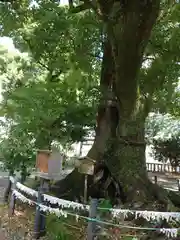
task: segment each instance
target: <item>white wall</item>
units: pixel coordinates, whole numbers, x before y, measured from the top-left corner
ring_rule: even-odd
[[[151,156],[152,150],[151,151],[152,146],[147,146],[146,149],[146,162],[151,163],[162,163],[156,160]],[[73,150],[67,153],[69,157],[70,156],[75,156],[75,155],[79,156],[80,151],[80,147],[81,143],[80,142],[72,145],[73,149]],[[83,145],[82,152],[81,156],[85,156],[88,152],[90,149],[93,143],[92,141],[91,144],[91,145]],[[90,143],[89,141],[88,143]]]

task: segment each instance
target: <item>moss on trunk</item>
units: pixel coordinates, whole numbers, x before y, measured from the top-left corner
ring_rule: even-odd
[[[139,119],[136,125],[134,121],[133,122],[134,127],[132,127],[129,120],[125,132],[125,129],[122,131],[127,133],[124,135],[120,134],[115,138],[111,140],[109,144],[109,148],[105,155],[105,160],[108,167],[111,173],[122,186],[127,197],[127,202],[133,205],[141,205],[145,204],[146,206],[150,203],[152,207],[152,203],[156,203],[156,201],[162,205],[166,208],[168,203],[167,198],[165,192],[160,190],[158,186],[153,185],[150,181],[148,177],[146,169],[145,152],[144,127],[144,122],[139,123]]]

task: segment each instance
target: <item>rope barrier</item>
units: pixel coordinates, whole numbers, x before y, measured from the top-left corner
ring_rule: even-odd
[[[33,204],[39,207],[41,211],[45,212],[49,212],[50,214],[54,214],[58,217],[64,216],[62,217],[67,217],[68,215],[73,216],[78,220],[80,218],[90,221],[109,226],[111,226],[119,228],[125,228],[137,230],[141,230],[146,231],[144,230],[151,231],[160,231],[158,232],[163,233],[168,237],[177,237],[178,232],[180,229],[180,228],[157,228],[141,227],[131,226],[119,224],[116,224],[104,221],[99,220],[95,218],[91,218],[80,215],[78,215],[74,213],[66,212],[57,208],[52,208],[38,203],[27,198],[16,190],[13,190],[13,194],[20,200],[25,203],[25,202],[31,204],[29,205],[33,205]]]
[[[164,212],[150,211],[144,210],[144,211],[128,209],[122,209],[106,208],[98,207],[98,210],[105,210],[110,211],[113,217],[118,218],[121,214],[125,218],[129,215],[127,214],[135,215],[135,218],[142,217],[148,221],[152,220],[156,220],[159,221],[163,219],[167,221],[171,221],[173,220],[180,221],[180,213],[176,212]],[[62,199],[45,194],[43,194],[44,198],[44,200],[49,202],[52,204],[56,204],[64,208],[70,208],[84,210],[88,211],[89,209],[89,205],[85,205],[80,203],[75,202]],[[33,189],[29,188],[18,182],[17,181],[16,186],[20,191],[21,191],[29,195],[37,197],[38,196],[38,192]]]

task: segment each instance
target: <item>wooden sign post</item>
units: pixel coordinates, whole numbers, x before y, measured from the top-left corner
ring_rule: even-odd
[[[83,158],[81,158],[76,160],[75,164],[78,169],[78,170],[80,173],[85,175],[84,184],[84,202],[86,205],[87,201],[87,189],[88,175],[93,175],[94,173],[94,167],[95,161],[87,157]]]
[[[38,175],[46,179],[54,179],[60,175],[62,170],[63,156],[62,154],[57,151],[43,150],[38,150],[36,160],[36,164],[37,172],[40,174]]]
[[[59,176],[61,174],[62,170],[63,159],[64,157],[63,155],[56,151],[53,151],[50,156],[48,162],[48,172],[49,176],[53,177],[52,178],[56,176]]]
[[[38,192],[38,202],[39,204],[43,203],[45,205],[43,202],[43,194],[48,192],[49,186],[49,181],[54,179],[58,179],[62,170],[62,155],[59,153],[55,151],[53,152],[49,150],[39,150],[37,151],[36,164],[37,172],[37,176],[40,177],[40,186]],[[40,211],[40,209],[37,204],[35,219],[34,232],[34,238],[37,239],[45,235],[46,231],[45,229],[46,221],[46,213]]]
[[[92,159],[88,157],[87,157],[80,159],[76,160],[75,164],[79,171],[81,173],[85,175],[84,188],[84,203],[87,203],[87,185],[88,175],[93,175],[94,173],[94,169],[95,161]],[[95,238],[96,234],[96,227],[97,225],[95,221],[89,220],[88,224],[87,233],[87,240],[92,240]],[[91,197],[91,201],[89,214],[89,218],[96,218],[97,212],[98,199],[92,198]]]
[[[85,157],[83,158],[77,159],[75,162],[76,167],[77,167],[79,172],[82,174],[89,175],[93,175],[94,173],[94,169],[95,161],[87,157]]]

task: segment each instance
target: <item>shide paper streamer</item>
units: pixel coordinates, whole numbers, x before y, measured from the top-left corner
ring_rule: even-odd
[[[99,220],[93,219],[75,214],[66,212],[61,209],[48,207],[41,204],[39,204],[27,198],[20,193],[16,190],[15,191],[14,189],[12,194],[16,196],[16,198],[17,198],[22,201],[22,202],[27,203],[30,205],[37,205],[40,209],[41,211],[46,212],[51,214],[55,214],[58,217],[62,217],[60,216],[66,217],[69,215],[75,216],[76,220],[80,218],[84,218],[82,219],[97,221],[98,223],[102,223]],[[164,234],[168,237],[170,238],[175,237],[177,237],[178,231],[180,229],[174,228],[159,228],[161,229],[155,228],[143,228],[139,227],[125,226],[130,229],[132,229],[130,228],[142,230],[159,231]],[[103,223],[107,224],[105,225],[110,225],[118,227],[118,225],[115,225],[111,223],[106,222],[102,222]],[[119,227],[123,228],[124,227],[119,225]]]
[[[30,188],[29,188],[18,182],[16,184],[16,188],[17,188],[28,195],[30,195],[34,197],[38,197],[38,192]]]
[[[169,221],[174,220],[180,221],[180,213],[174,212],[165,212],[145,211],[141,211],[125,209],[106,209],[111,212],[113,217],[117,218],[123,215],[124,218],[128,216],[130,214],[135,215],[135,218],[142,217],[148,221],[154,220],[158,221],[163,220]],[[89,209],[89,205],[85,205],[75,202],[61,199],[51,196],[44,194],[44,200],[47,201],[52,204],[57,204],[59,207],[64,208],[71,208],[75,210],[84,210],[88,211]],[[37,197],[38,196],[38,192],[30,188],[29,188],[18,182],[16,184],[17,189],[29,195]],[[66,213],[59,209],[47,207],[48,206],[41,205],[42,211],[46,209],[46,211],[48,210],[52,211],[49,213],[60,214],[57,216],[64,216],[68,213]],[[177,234],[178,229],[160,229],[160,232],[172,237]],[[25,197],[20,193],[18,191],[14,190],[14,194],[17,194],[16,197],[21,197],[22,202],[27,202],[26,200],[28,200],[28,205],[33,203],[33,202]],[[15,182],[14,178],[10,177],[10,182]],[[77,218],[81,217],[79,215],[75,214],[76,218]]]
[[[44,194],[43,197],[44,195],[44,200],[50,202],[52,204],[56,204],[60,207],[65,208],[71,208],[75,210],[77,209],[80,210],[87,210],[87,211],[89,210],[89,206],[88,205],[84,205],[76,202],[65,200],[54,197]]]
[[[112,215],[112,217],[118,218],[121,216],[123,216],[125,218],[130,214],[135,216],[136,219],[140,217],[141,217],[148,221],[154,220],[158,221],[162,220],[166,220],[168,222],[173,220],[180,221],[180,213],[176,212],[165,212],[145,211],[147,210],[142,211],[126,209],[105,209],[110,211]],[[47,201],[52,204],[57,204],[59,207],[64,208],[69,208],[88,211],[89,209],[89,205],[84,205],[80,203],[75,202],[57,198],[55,197],[44,194],[44,200]],[[21,191],[29,195],[38,197],[37,196],[38,194],[38,192],[30,188],[29,188],[18,182],[17,181],[16,187]],[[100,210],[102,209],[100,208],[99,208]]]
[[[168,222],[173,220],[180,221],[180,213],[176,212],[164,212],[146,211],[147,210],[141,211],[136,210],[120,209],[111,209],[112,216],[118,218],[118,217],[123,215],[124,219],[125,218],[130,214],[135,215],[135,217],[136,219],[141,217],[148,221],[157,220],[155,221],[166,220]]]
[[[80,203],[75,202],[61,199],[52,196],[46,195],[48,194],[43,194],[44,198],[44,201],[47,201],[52,204],[57,204],[59,207],[64,208],[69,208],[83,210],[89,210],[89,206],[88,205],[84,205]],[[31,196],[35,196],[36,197],[38,196],[38,192],[30,188],[29,188],[18,182],[17,181],[16,187],[21,191]]]

